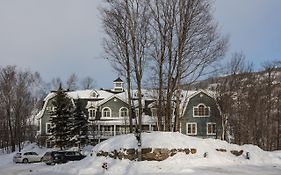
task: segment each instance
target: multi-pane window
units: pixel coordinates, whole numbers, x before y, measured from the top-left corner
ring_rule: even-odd
[[[203,104],[199,104],[199,105],[193,108],[194,112],[194,116],[197,117],[208,117],[210,114],[210,108],[206,106]]]
[[[186,131],[188,135],[197,135],[197,123],[187,123],[186,126]]]
[[[46,123],[46,134],[51,134],[51,123]]]
[[[90,109],[88,110],[89,114],[89,119],[95,119],[96,115],[96,110],[94,109]]]
[[[116,125],[116,135],[124,134],[129,133],[129,128],[126,126],[124,126]]]
[[[207,135],[216,135],[216,123],[207,123]]]
[[[128,109],[124,107],[120,109],[119,114],[120,117],[128,117]]]
[[[102,130],[102,135],[107,136],[113,136],[114,134],[113,126],[111,125],[103,125],[105,126],[101,126]]]
[[[135,116],[138,117],[139,115],[139,109],[137,107],[135,110]]]
[[[104,108],[103,108],[102,112],[102,116],[105,117],[111,117],[111,112],[110,108],[106,107]]]
[[[122,87],[122,83],[118,82],[116,82],[115,85],[115,87],[120,88]]]

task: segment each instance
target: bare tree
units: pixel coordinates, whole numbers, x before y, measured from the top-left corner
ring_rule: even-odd
[[[93,78],[92,78],[88,76],[86,77],[85,78],[81,80],[81,85],[83,89],[91,89],[95,87],[96,85],[96,84]]]
[[[58,76],[57,78],[53,78],[51,81],[51,86],[52,90],[57,90],[60,86],[61,84],[62,86],[62,81]]]
[[[70,75],[66,82],[67,88],[69,90],[76,90],[77,88],[78,77],[77,77],[75,73],[74,73]]]
[[[7,145],[5,146],[11,146],[11,151],[15,151],[16,145],[21,149],[21,144],[26,138],[29,126],[27,121],[31,117],[31,113],[34,107],[36,102],[36,98],[34,98],[33,93],[34,82],[35,82],[39,75],[40,74],[34,74],[28,71],[20,71],[16,69],[16,66],[7,66],[7,67],[0,69],[0,98],[2,99],[0,103],[0,109],[2,113],[1,118],[1,124],[6,131],[5,134],[6,139],[3,140]]]
[[[146,49],[148,48],[148,36],[149,12],[147,4],[148,0],[127,0],[115,1],[107,0],[106,8],[103,9],[103,15],[104,27],[107,35],[105,39],[105,50],[107,54],[109,59],[112,63],[114,68],[118,71],[120,75],[126,77],[128,96],[130,119],[129,118],[130,126],[130,130],[132,133],[132,112],[131,108],[132,98],[131,91],[132,79],[134,78],[136,82],[138,98],[139,114],[138,119],[139,125],[139,129],[141,129],[142,118],[142,90],[142,82],[144,66],[146,61],[147,55]]]
[[[185,1],[175,0],[165,1],[155,0],[150,2],[150,9],[152,13],[151,27],[153,39],[152,50],[151,54],[153,58],[158,76],[159,100],[158,98],[159,108],[158,116],[165,115],[165,130],[169,131],[173,129],[178,131],[179,122],[181,113],[179,109],[179,103],[175,98],[176,92],[180,95],[180,88],[182,83],[190,84],[207,72],[209,66],[224,55],[227,45],[227,37],[222,37],[218,32],[217,25],[213,19],[211,12],[211,2],[206,0],[201,1],[191,0]],[[172,122],[172,113],[174,106],[173,101],[176,101],[176,116]],[[159,117],[159,122],[161,122],[161,117]],[[164,107],[161,106],[163,102]],[[172,127],[174,123],[174,128]]]

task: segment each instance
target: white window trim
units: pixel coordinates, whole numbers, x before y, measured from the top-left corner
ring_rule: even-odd
[[[189,122],[191,123],[186,123],[186,134],[189,135],[197,135],[197,123],[195,122]],[[192,125],[195,124],[195,133],[188,133],[188,125]]]
[[[50,122],[46,122],[45,125],[45,133],[47,134],[51,134],[51,132],[48,132],[48,126],[49,124],[51,128],[51,123]]]
[[[89,108],[88,111],[89,120],[90,119],[95,119],[96,118],[96,114],[97,110],[93,108]],[[94,117],[92,117],[90,116],[91,112],[89,111],[94,111]]]
[[[157,108],[151,108],[151,115],[153,117],[157,117]],[[156,110],[156,115],[152,115],[154,113],[152,111],[155,110]]]
[[[193,106],[193,117],[200,117],[198,118],[210,117],[211,112],[210,107],[205,105],[204,103],[201,103],[196,106]],[[200,105],[203,105],[206,109],[206,106],[209,110],[209,115],[199,116],[200,115],[195,115],[195,108],[199,108]]]
[[[103,107],[105,108],[102,108],[102,118],[106,118],[105,119],[113,117],[112,116],[112,112],[111,108],[107,107]],[[105,109],[109,109],[110,113],[109,117],[105,117],[104,115],[104,111]]]
[[[129,116],[129,112],[128,108],[124,107],[121,107],[119,110],[119,117],[121,118],[125,118]],[[121,113],[122,109],[126,109],[127,111],[127,116],[123,117],[122,115],[121,117]]]
[[[206,127],[207,133],[206,131],[207,135],[212,135],[213,136],[217,134],[215,133],[209,133],[208,130],[208,125],[215,124],[216,130],[217,128],[217,126],[215,122],[207,122]]]

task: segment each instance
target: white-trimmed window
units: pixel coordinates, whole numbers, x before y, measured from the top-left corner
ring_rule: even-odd
[[[204,104],[200,103],[202,104],[198,104],[198,105],[193,107],[193,116],[196,117],[209,117],[210,115],[210,107],[208,107]]]
[[[51,123],[46,123],[46,134],[51,134],[51,130],[50,132],[51,128]]]
[[[216,123],[207,123],[207,135],[216,135]]]
[[[119,117],[128,117],[128,109],[126,107],[122,107],[121,109],[120,107],[119,113]]]
[[[108,118],[106,117],[111,117],[111,109],[108,107],[104,107],[102,110],[102,117]]]
[[[135,117],[137,117],[138,119],[139,113],[139,109],[137,108],[135,108]]]
[[[94,91],[93,90],[90,94],[90,96],[96,98],[97,97],[97,93]]]
[[[186,123],[186,134],[189,135],[197,135],[197,123]]]
[[[96,115],[96,109],[88,109],[89,119],[95,119]]]
[[[151,108],[151,115],[152,117],[156,117],[157,115],[157,108]]]
[[[103,125],[105,126],[101,126],[102,134],[104,136],[113,136],[114,134],[114,126],[112,125]]]

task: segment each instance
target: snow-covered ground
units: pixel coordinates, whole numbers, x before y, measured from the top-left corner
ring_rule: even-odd
[[[281,175],[281,151],[267,152],[262,150],[256,146],[250,145],[246,145],[240,146],[219,140],[211,139],[202,139],[191,137],[177,133],[169,133],[155,132],[153,133],[147,133],[143,134],[143,147],[176,149],[181,148],[197,148],[197,154],[191,154],[179,153],[163,161],[144,161],[140,162],[134,161],[114,159],[107,157],[97,157],[96,154],[99,150],[108,151],[118,150],[121,148],[137,148],[137,143],[134,135],[132,134],[117,136],[101,143],[92,149],[93,156],[89,155],[84,159],[80,161],[67,163],[62,165],[48,166],[42,163],[30,164],[25,165],[21,164],[15,164],[11,163],[12,155],[4,155],[0,156],[0,175],[14,175],[18,174],[27,175],[97,175],[101,174],[122,175],[135,175],[148,174],[155,175],[159,174],[176,175],[194,174],[207,175],[221,175],[225,174],[234,175]],[[245,150],[242,156],[236,156],[230,153],[230,150]],[[108,171],[102,168],[103,163],[108,163]],[[226,149],[228,152],[220,152],[215,150],[218,149]],[[250,152],[250,159],[246,159],[246,152]],[[203,154],[207,152],[208,156],[204,158]]]

